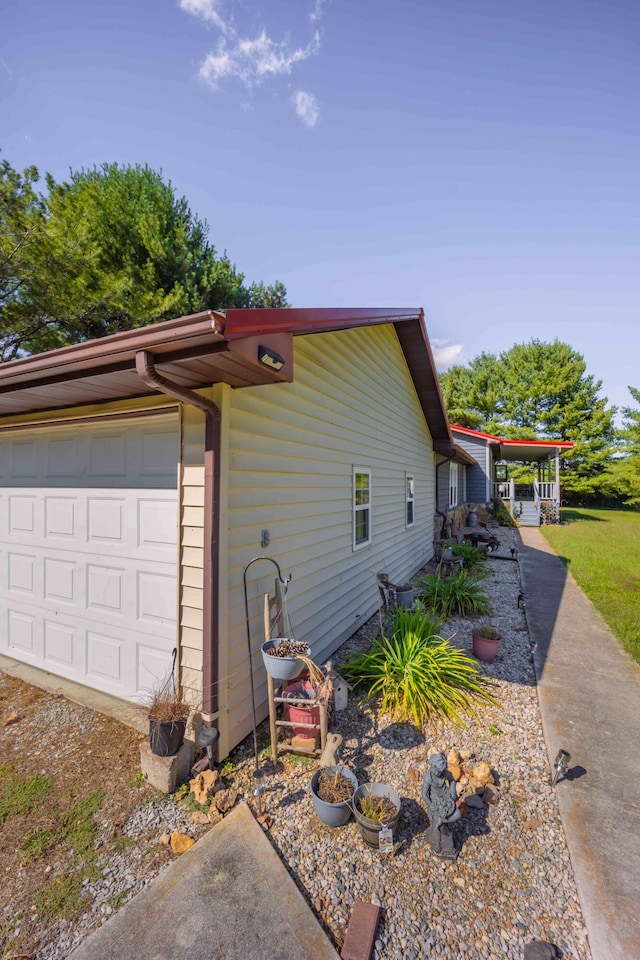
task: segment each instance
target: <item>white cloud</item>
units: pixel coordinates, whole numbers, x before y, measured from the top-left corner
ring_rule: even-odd
[[[291,48],[286,41],[278,42],[271,39],[264,30],[255,38],[236,38],[231,44],[221,38],[215,53],[208,54],[201,66],[199,75],[214,90],[219,89],[220,81],[227,78],[239,79],[248,89],[259,84],[266,78],[281,75],[290,75],[294,65],[308,58],[318,52],[321,43],[317,32],[306,47]]]
[[[430,338],[430,342],[437,370],[445,370],[456,363],[460,358],[463,349],[462,345],[456,344],[450,344],[447,340],[435,338]]]
[[[310,127],[314,127],[319,117],[319,110],[316,98],[313,94],[300,90],[295,93],[292,99],[294,103],[296,114],[304,123]]]
[[[225,80],[237,80],[250,90],[271,78],[290,75],[296,66],[319,52],[321,43],[321,33],[319,28],[324,0],[315,0],[309,20],[315,27],[308,42],[302,45],[294,45],[289,39],[274,40],[264,27],[256,36],[243,35],[223,12],[223,0],[178,0],[180,9],[218,29],[221,35],[215,49],[206,56],[200,67],[199,76],[214,91],[218,91]],[[316,123],[319,115],[316,101],[313,95],[300,92],[293,97],[297,115],[311,127]]]
[[[187,13],[199,18],[216,26],[224,33],[228,32],[230,26],[221,15],[220,10],[222,6],[222,0],[179,0],[179,7]]]

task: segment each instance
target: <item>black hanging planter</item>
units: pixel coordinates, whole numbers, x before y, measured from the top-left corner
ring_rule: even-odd
[[[162,757],[168,757],[176,755],[180,749],[184,741],[187,719],[181,719],[162,721],[149,718],[149,738],[151,750],[154,755]]]

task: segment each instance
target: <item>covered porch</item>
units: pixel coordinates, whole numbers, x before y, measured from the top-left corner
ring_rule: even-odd
[[[542,524],[559,522],[561,501],[560,472],[560,455],[574,445],[569,441],[557,441],[504,440],[494,437],[491,447],[493,466],[492,497],[502,500],[509,513],[522,526],[538,526]],[[529,483],[518,481],[510,476],[510,465],[517,463],[535,463],[536,477]]]

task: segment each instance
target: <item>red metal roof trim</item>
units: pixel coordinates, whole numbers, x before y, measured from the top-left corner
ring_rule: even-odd
[[[470,436],[488,440],[503,445],[517,445],[542,446],[571,448],[575,445],[572,441],[550,440],[523,440],[507,439],[451,424],[451,428],[452,432],[458,432]]]

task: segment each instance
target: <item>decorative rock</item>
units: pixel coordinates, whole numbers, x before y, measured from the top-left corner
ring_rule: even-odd
[[[447,768],[456,782],[460,780],[462,776],[462,771],[459,765],[451,762],[448,762]]]
[[[195,840],[188,835],[177,832],[172,832],[170,840],[171,851],[176,854],[181,854],[183,853],[195,844]]]
[[[524,960],[555,960],[557,953],[554,945],[545,941],[534,941],[524,945]]]
[[[160,837],[160,841],[163,845],[168,846],[170,843],[171,839],[171,835],[165,830],[161,835]]]
[[[463,798],[468,807],[479,809],[483,809],[485,806],[484,800],[479,795],[475,794],[471,794]]]
[[[483,786],[489,783],[490,779],[492,779],[491,769],[488,763],[482,762],[473,767],[472,776]]]
[[[205,770],[190,781],[189,786],[190,791],[194,796],[196,802],[203,805],[209,802],[210,797],[218,790],[222,787],[221,776],[217,770]]]
[[[195,811],[191,813],[191,820],[196,823],[201,824],[207,824],[210,822],[209,817],[206,813],[199,811]]]
[[[423,774],[418,768],[414,767],[410,767],[407,774],[409,781],[422,781]]]
[[[214,801],[216,807],[223,815],[231,810],[237,801],[238,795],[236,791],[232,789],[222,789],[215,794]]]
[[[4,723],[4,726],[9,726],[14,724],[18,722],[20,718],[19,714],[15,711],[11,711],[8,716]]]
[[[459,767],[461,764],[462,760],[461,756],[459,752],[456,748],[452,748],[447,756],[447,765],[450,770],[452,764]]]

